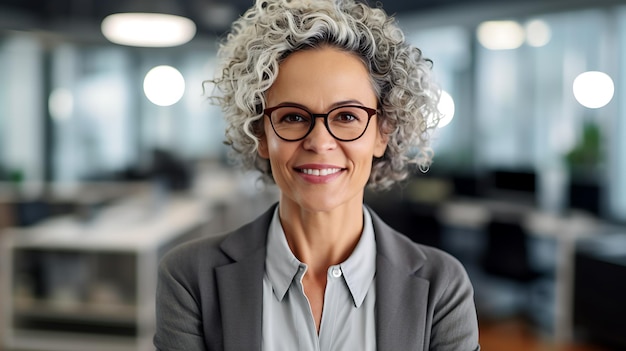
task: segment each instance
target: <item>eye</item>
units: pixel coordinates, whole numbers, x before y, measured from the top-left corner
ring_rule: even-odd
[[[309,118],[301,114],[295,113],[291,112],[293,113],[288,113],[280,117],[280,123],[308,123],[309,119]]]
[[[340,122],[344,122],[346,123],[351,122],[355,122],[359,120],[359,117],[353,113],[352,113],[348,111],[343,111],[338,113],[334,116],[333,121]]]

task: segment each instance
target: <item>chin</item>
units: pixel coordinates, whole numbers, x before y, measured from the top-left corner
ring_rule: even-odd
[[[296,203],[304,210],[315,212],[330,212],[336,209],[344,206],[348,206],[352,204],[357,204],[361,206],[363,201],[363,197],[353,196],[346,197],[342,196],[325,196],[321,193],[319,193],[315,195],[301,198]]]

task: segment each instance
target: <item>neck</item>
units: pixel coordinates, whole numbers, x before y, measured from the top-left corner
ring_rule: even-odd
[[[329,266],[338,264],[346,260],[352,252],[359,241],[363,226],[363,209],[362,201],[355,201],[328,211],[312,211],[305,209],[286,199],[281,199],[279,211],[282,226],[291,250],[298,259],[309,267],[309,271],[316,275],[325,275]]]

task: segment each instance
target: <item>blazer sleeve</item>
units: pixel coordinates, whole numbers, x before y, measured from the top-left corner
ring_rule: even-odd
[[[182,244],[168,252],[159,263],[156,296],[156,330],[153,342],[158,351],[185,351],[218,350],[223,349],[219,309],[217,299],[214,268],[229,262],[219,249],[220,244],[229,233],[217,235],[213,234]]]
[[[439,257],[443,262],[439,265],[442,279],[438,280],[442,283],[435,291],[434,303],[435,303],[431,330],[430,351],[476,351],[480,350],[478,338],[478,325],[474,299],[474,294],[472,285],[466,271],[460,262],[451,256],[441,252]]]
[[[154,338],[154,345],[158,351],[195,351],[206,350],[203,333],[201,309],[199,302],[193,292],[194,290],[193,284],[189,278],[192,274],[188,270],[191,266],[185,256],[184,251],[178,250],[165,256],[159,265],[156,298],[156,332]]]

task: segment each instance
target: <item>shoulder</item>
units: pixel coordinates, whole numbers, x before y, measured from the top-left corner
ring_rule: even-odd
[[[218,258],[223,255],[219,247],[223,240],[231,234],[231,232],[217,234],[212,234],[196,239],[188,241],[177,246],[168,251],[162,258],[160,262],[160,267],[180,267],[186,269],[196,265],[204,266],[211,261],[219,260]]]
[[[422,260],[419,265],[415,266],[413,275],[426,280],[431,284],[431,288],[438,289],[446,289],[451,286],[462,287],[470,286],[470,281],[464,266],[457,258],[446,252],[438,248],[417,243],[399,234],[403,237],[397,239],[403,241],[406,249],[398,254],[402,256],[411,257],[417,257]]]
[[[448,253],[438,248],[414,242],[405,235],[395,230],[382,221],[374,212],[370,210],[376,233],[378,254],[388,260],[391,264],[399,269],[406,269],[408,274],[419,277],[437,285],[452,281],[460,282],[464,284],[468,284],[469,280],[465,269],[461,262],[455,257]]]
[[[265,240],[268,226],[275,206],[271,208],[254,220],[232,231],[224,233],[216,233],[207,234],[200,238],[183,243],[166,252],[160,261],[159,268],[163,270],[175,270],[185,274],[191,274],[198,271],[205,272],[210,269],[236,261],[265,246]]]
[[[413,242],[413,245],[417,246],[420,251],[423,252],[426,258],[425,263],[422,267],[420,274],[431,276],[439,276],[444,279],[449,278],[457,277],[465,275],[465,269],[462,263],[458,259],[447,252],[437,248],[425,245],[418,244]]]
[[[459,303],[464,300],[469,301],[473,299],[473,286],[465,268],[461,262],[456,258],[448,253],[436,248],[417,244],[425,254],[427,258],[424,265],[414,274],[419,277],[428,280],[431,288],[433,298],[440,303],[452,300],[460,301]]]
[[[230,261],[223,253],[219,247],[223,240],[228,237],[231,233],[223,233],[225,234],[213,235],[189,241],[181,244],[168,251],[160,260],[158,267],[159,285],[162,290],[166,290],[173,289],[178,286],[182,287],[191,294],[197,298],[202,291],[201,287],[212,286],[212,283],[214,275],[210,272],[215,268],[229,263]]]

